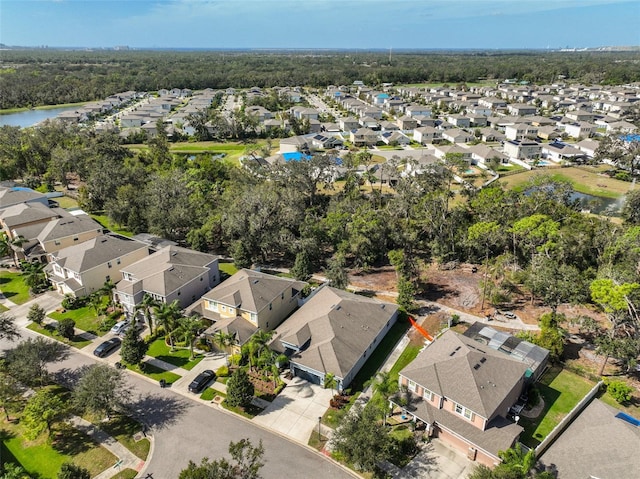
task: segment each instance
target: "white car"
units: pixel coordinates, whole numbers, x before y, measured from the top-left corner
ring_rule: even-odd
[[[517,317],[514,313],[510,311],[505,311],[507,312],[503,312],[503,314],[506,318],[511,319],[517,319]]]
[[[123,334],[127,330],[130,325],[130,321],[124,320],[117,323],[111,328],[111,332],[115,334]]]

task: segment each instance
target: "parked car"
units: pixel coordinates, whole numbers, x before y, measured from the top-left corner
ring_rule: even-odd
[[[198,393],[203,390],[206,385],[217,376],[215,374],[212,370],[205,370],[200,373],[197,376],[188,386],[188,390],[193,393]]]
[[[517,319],[517,317],[514,313],[510,311],[505,311],[507,312],[503,312],[503,314],[506,318],[511,319]]]
[[[122,320],[124,321],[120,321],[113,326],[110,331],[115,334],[120,334],[125,333],[129,326],[130,326],[130,322],[126,320]]]
[[[98,357],[102,358],[108,355],[117,348],[121,345],[121,341],[119,337],[115,337],[101,343],[94,351],[94,355]]]

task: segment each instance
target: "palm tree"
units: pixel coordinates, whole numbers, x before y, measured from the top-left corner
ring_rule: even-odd
[[[201,318],[197,316],[189,316],[185,317],[181,317],[178,321],[178,327],[176,333],[181,334],[185,341],[189,345],[190,353],[190,360],[193,360],[193,352],[195,339],[197,338],[203,326]]]
[[[338,383],[336,378],[334,374],[332,373],[326,373],[324,379],[324,383],[323,385],[325,389],[330,388],[332,391],[332,396],[337,385]]]
[[[113,305],[113,291],[116,286],[110,279],[105,281],[104,285],[102,287],[99,291],[101,295],[107,296],[109,301],[108,302],[109,305]]]
[[[271,338],[273,334],[272,332],[268,332],[258,329],[260,330],[256,331],[250,339],[248,345],[249,356],[250,364],[254,362],[251,360],[257,360],[261,355],[264,349],[267,348],[267,344]]]
[[[142,300],[135,308],[134,312],[142,311],[146,322],[149,327],[150,331],[150,335],[153,336],[153,318],[152,309],[158,306],[158,301],[154,299],[151,295],[145,294]]]
[[[15,250],[25,243],[26,239],[22,236],[19,235],[12,239],[7,234],[3,232],[0,236],[0,257],[9,256],[12,258],[15,268],[18,268],[17,255]]]
[[[37,292],[39,288],[43,286],[46,282],[46,276],[44,272],[44,264],[39,262],[23,262],[22,265],[24,277],[24,281],[26,285],[30,287],[32,291]]]
[[[173,341],[173,333],[176,328],[178,320],[182,317],[181,308],[178,300],[174,300],[171,304],[161,303],[157,303],[153,308],[153,314],[155,317],[158,326],[163,326],[165,330],[165,334],[169,339],[172,350],[174,346]]]
[[[386,425],[387,416],[390,408],[389,403],[390,398],[397,392],[399,387],[397,380],[393,378],[390,372],[382,371],[377,373],[371,385],[375,392],[377,392],[385,402],[382,406],[384,424]]]
[[[225,365],[228,365],[228,352],[227,348],[231,346],[235,343],[235,335],[231,333],[227,333],[222,330],[218,330],[213,337],[214,343],[218,345],[225,355]]]

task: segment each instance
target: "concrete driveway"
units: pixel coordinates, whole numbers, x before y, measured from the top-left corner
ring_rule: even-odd
[[[318,427],[318,418],[322,416],[329,406],[329,401],[332,396],[332,391],[295,377],[290,382],[272,403],[257,416],[252,421],[302,443],[306,444],[313,430]]]
[[[466,479],[475,468],[477,464],[469,460],[460,452],[439,441],[438,439],[433,439],[408,465],[401,469],[397,469],[392,475],[392,479]]]

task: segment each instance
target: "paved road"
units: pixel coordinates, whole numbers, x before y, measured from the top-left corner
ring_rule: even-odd
[[[130,375],[129,382],[134,392],[132,408],[133,415],[144,421],[154,438],[154,446],[151,457],[144,470],[144,475],[151,473],[154,479],[175,479],[191,459],[197,463],[204,457],[215,459],[227,455],[229,441],[248,437],[255,444],[262,439],[265,449],[266,464],[263,469],[263,475],[266,479],[293,476],[311,479],[333,478],[340,479],[357,477],[331,462],[323,456],[223,410],[193,401],[168,389],[160,389],[156,382],[136,375]],[[50,367],[51,371],[60,382],[72,383],[77,377],[77,369],[84,365],[95,364],[98,360],[87,354],[71,349],[67,359]],[[13,344],[0,339],[0,352],[10,348]],[[37,337],[32,331],[22,330],[23,337]]]

